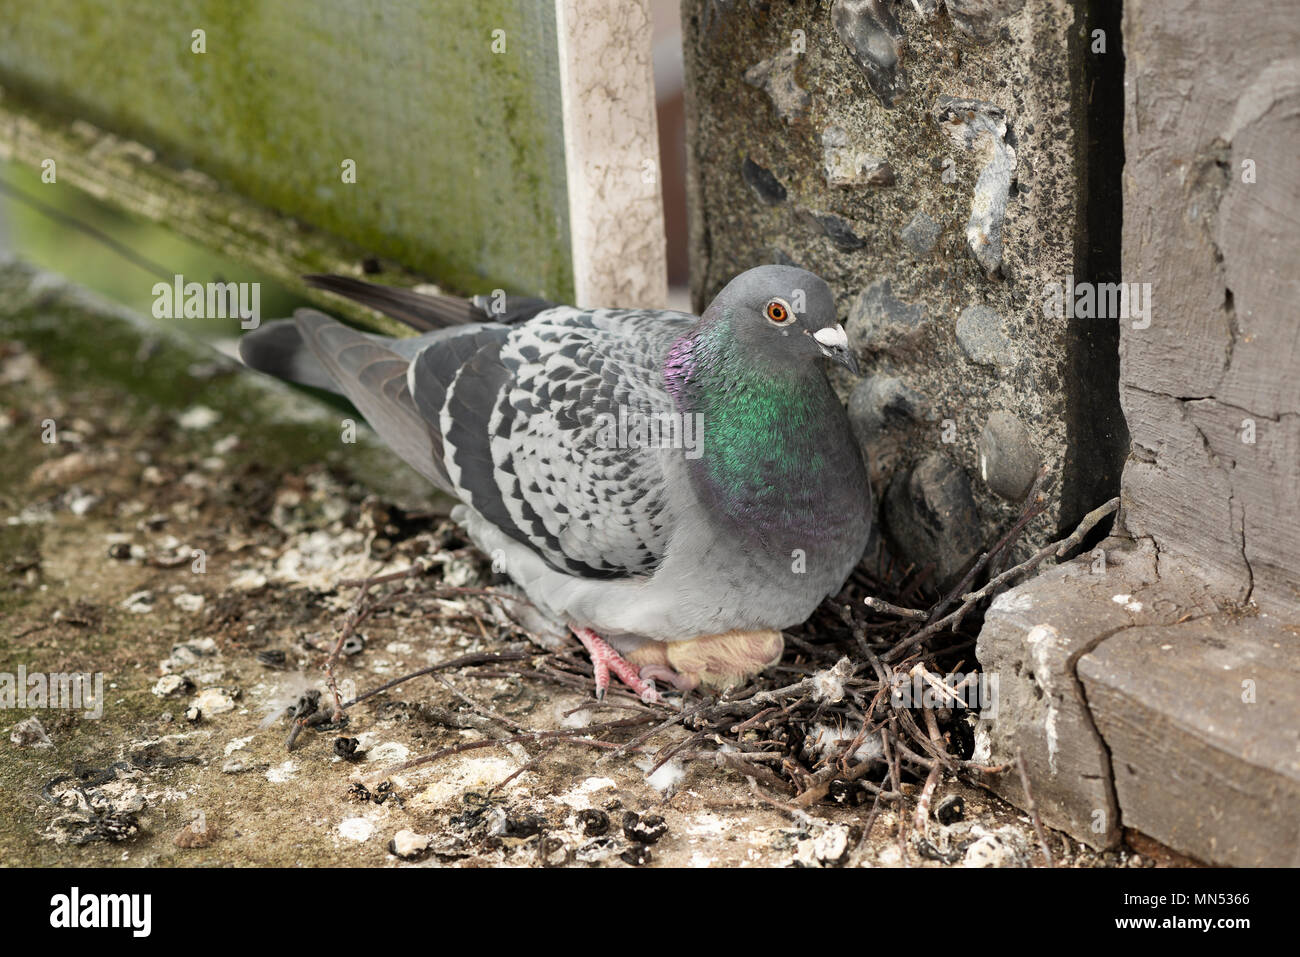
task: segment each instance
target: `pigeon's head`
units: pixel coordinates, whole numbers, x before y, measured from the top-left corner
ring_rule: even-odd
[[[728,323],[738,343],[745,349],[781,362],[809,361],[826,356],[858,375],[858,364],[843,328],[838,322],[833,294],[825,281],[808,271],[791,266],[765,265],[747,271],[734,278],[718,295],[705,313],[706,317]]]

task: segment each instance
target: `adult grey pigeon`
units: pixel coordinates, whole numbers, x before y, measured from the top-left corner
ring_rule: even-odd
[[[655,679],[684,688],[733,684],[777,662],[784,647],[780,630],[803,622],[826,596],[837,592],[863,554],[870,531],[870,492],[861,452],[820,361],[825,357],[858,371],[829,288],[819,277],[800,269],[770,264],[733,278],[700,317],[674,311],[577,308],[532,300],[428,296],[335,276],[309,277],[313,284],[379,309],[425,332],[407,339],[364,334],[309,308],[245,335],[239,348],[246,364],[271,375],[345,394],[396,453],[441,489],[461,500],[451,515],[546,616],[574,633],[592,657],[598,698],[604,695],[611,671],[645,700],[658,700]]]

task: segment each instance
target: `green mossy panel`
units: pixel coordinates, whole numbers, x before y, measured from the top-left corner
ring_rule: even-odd
[[[390,0],[376,4],[339,0],[52,0],[39,4],[0,0],[0,80],[40,106],[65,112],[155,147],[172,161],[191,163],[257,202],[306,221],[466,292],[497,287],[566,299],[572,292],[554,7],[534,0]],[[205,30],[206,53],[192,53],[192,30]],[[356,161],[356,184],[342,182],[343,160]],[[505,53],[492,52],[492,32],[505,30]]]

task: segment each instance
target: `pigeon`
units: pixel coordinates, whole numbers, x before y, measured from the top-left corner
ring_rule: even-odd
[[[395,453],[459,503],[450,514],[484,553],[519,586],[545,620],[578,638],[592,659],[597,697],[604,697],[612,673],[645,701],[661,701],[659,682],[681,689],[735,686],[781,659],[784,630],[804,622],[825,598],[837,593],[864,553],[871,530],[872,501],[863,455],[826,373],[824,358],[858,372],[828,284],[807,270],[768,264],[736,275],[699,317],[678,311],[576,307],[503,295],[465,299],[386,287],[342,276],[307,276],[311,284],[384,312],[421,331],[403,339],[363,333],[309,308],[263,326],[240,339],[240,356],[253,370],[345,395]]]

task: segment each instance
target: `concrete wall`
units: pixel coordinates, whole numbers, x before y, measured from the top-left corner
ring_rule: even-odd
[[[935,565],[938,580],[948,581],[1011,518],[1039,465],[1055,474],[1054,505],[1030,529],[1026,542],[1042,541],[1115,493],[1126,442],[1114,386],[1117,370],[1114,320],[1085,321],[1044,311],[1044,291],[1104,268],[1090,253],[1084,186],[1094,151],[1089,140],[1091,73],[1086,25],[1075,5],[1059,0],[900,4],[860,0],[762,5],[690,0],[684,2],[693,206],[693,291],[700,306],[736,272],[763,262],[794,262],[823,276],[835,289],[850,338],[864,360],[865,379],[840,381],[869,460],[888,543],[907,563]]]

